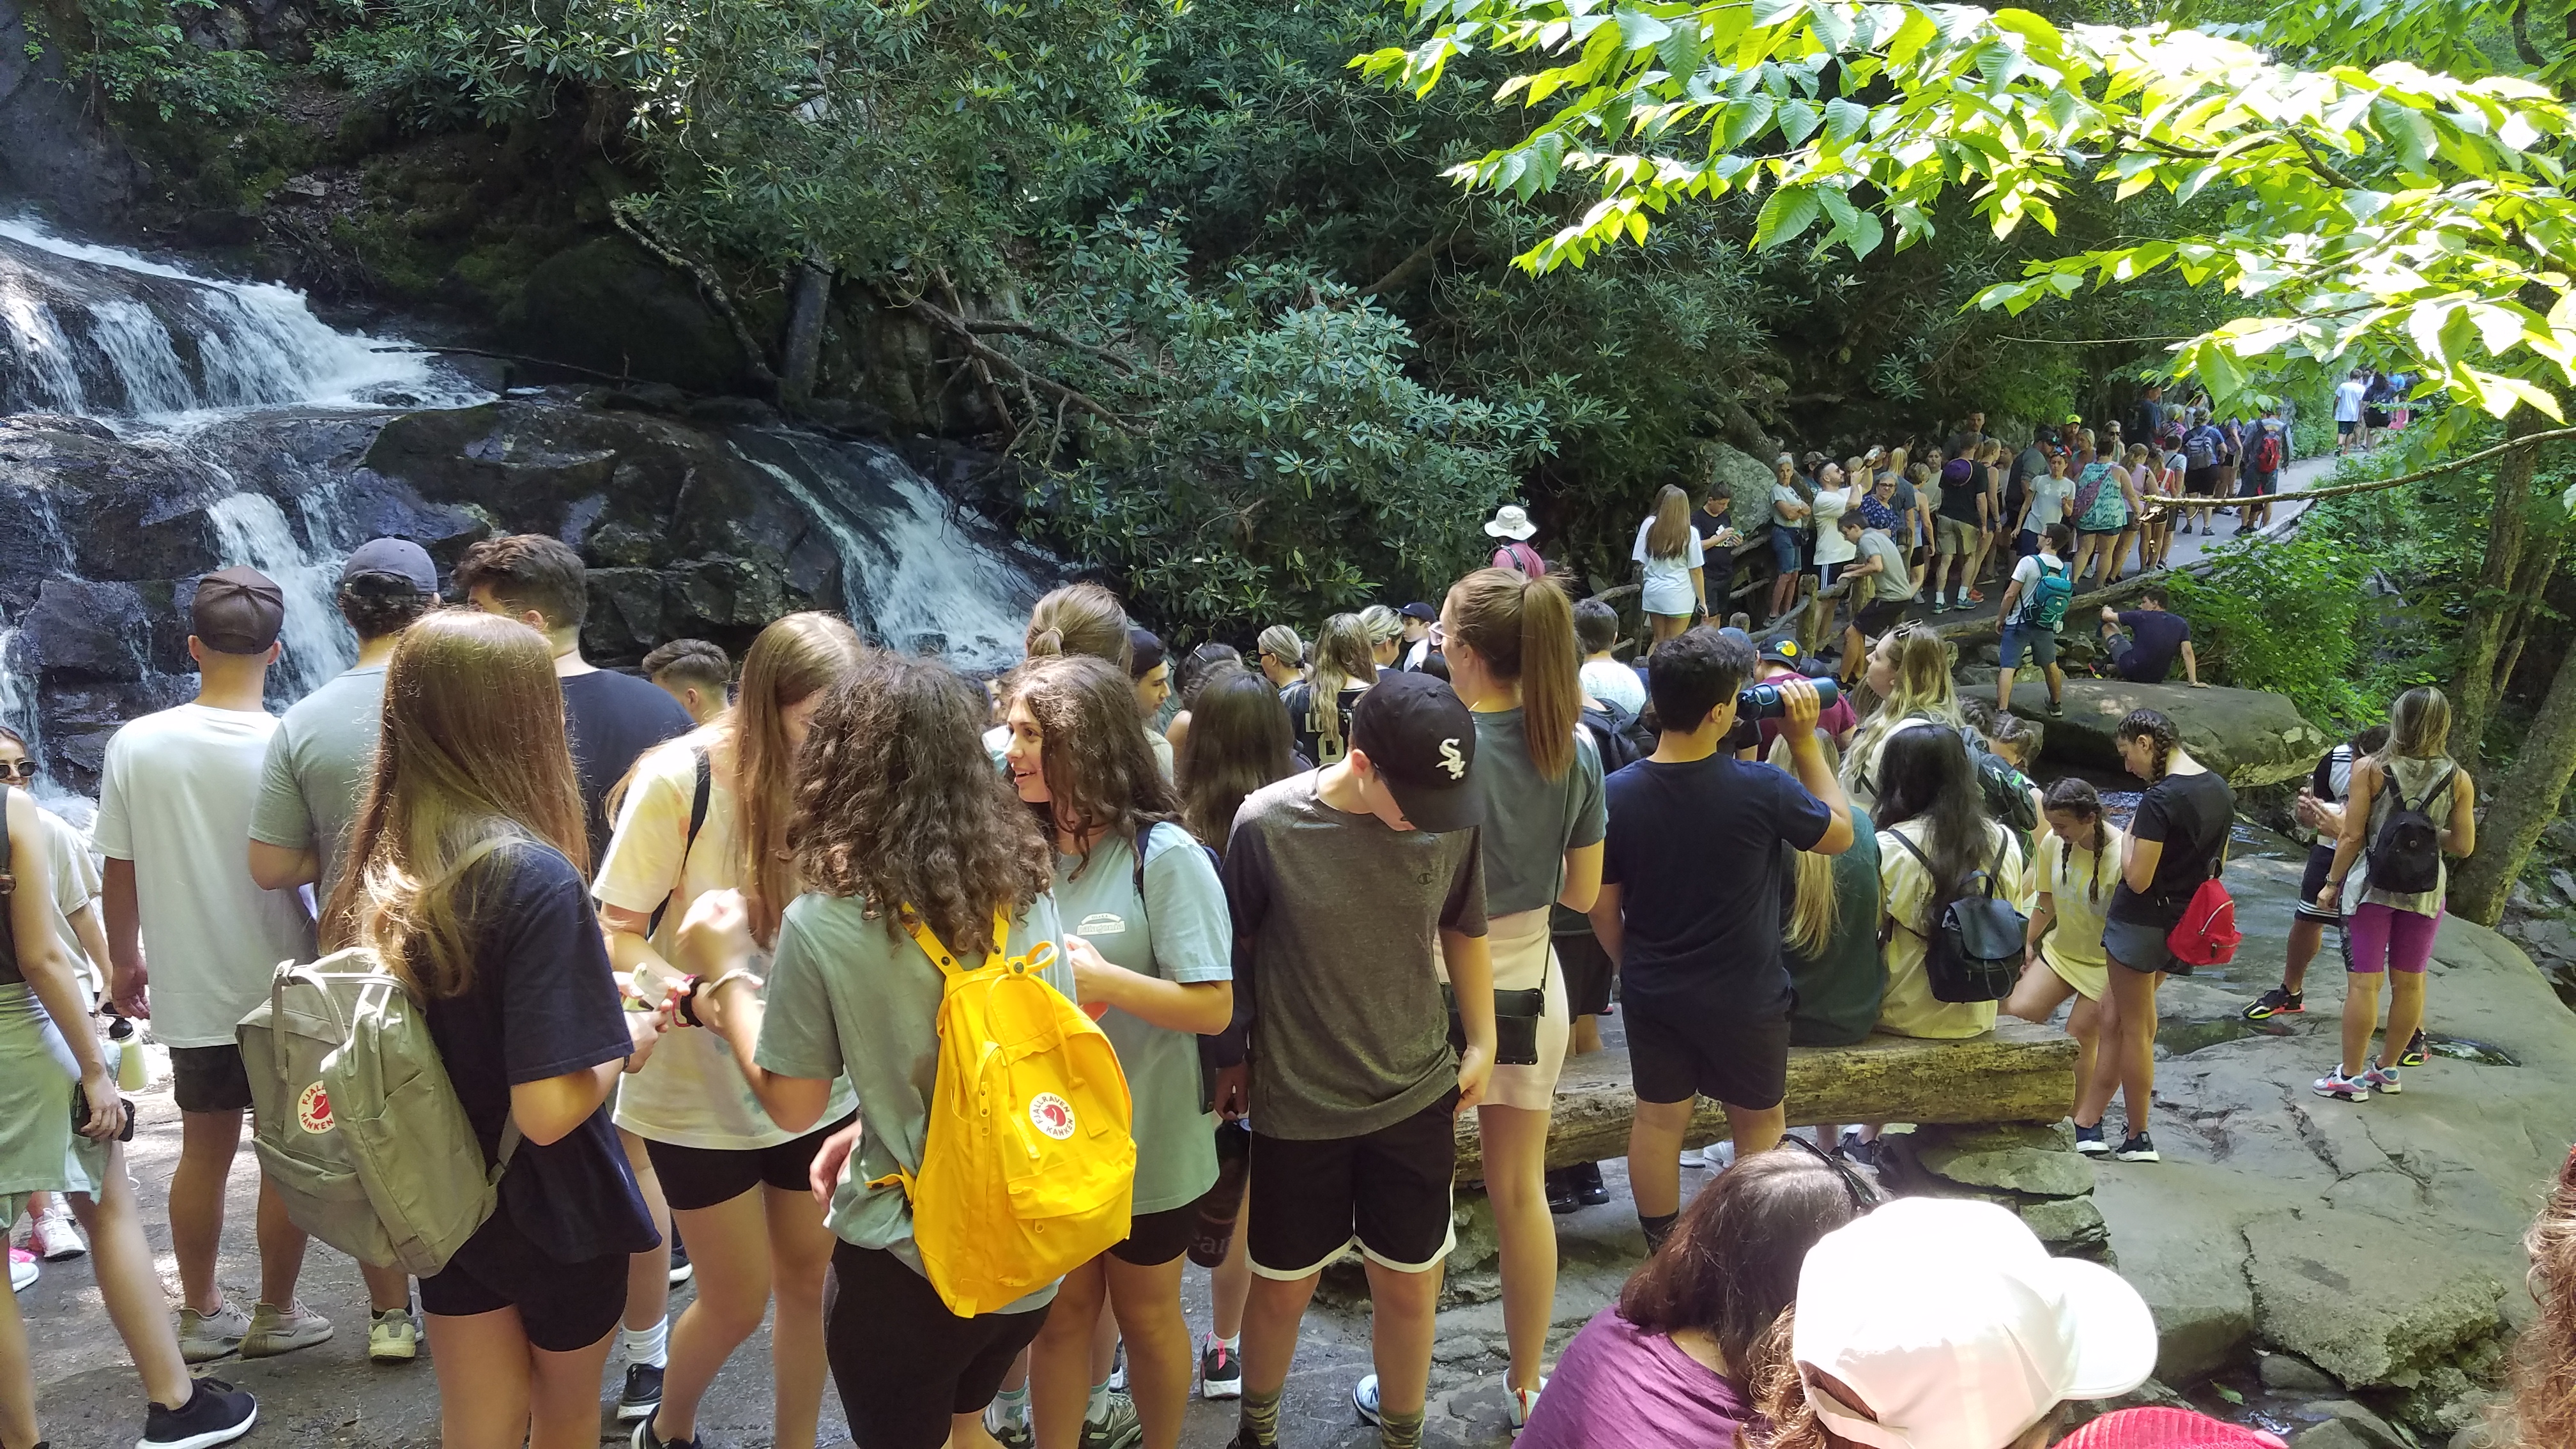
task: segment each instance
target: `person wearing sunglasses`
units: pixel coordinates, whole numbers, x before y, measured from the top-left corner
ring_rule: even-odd
[[[1518,1441],[1518,1449],[1640,1449],[1671,1444],[1731,1445],[1753,1414],[1744,1372],[1756,1345],[1796,1294],[1800,1265],[1815,1242],[1877,1206],[1877,1194],[1858,1175],[1802,1138],[1791,1135],[1778,1148],[1745,1159],[1718,1177],[1690,1203],[1667,1244],[1630,1277],[1615,1304],[1598,1312],[1568,1345]]]

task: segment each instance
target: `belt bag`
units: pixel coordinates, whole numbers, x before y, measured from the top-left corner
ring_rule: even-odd
[[[1496,1039],[1495,1064],[1511,1066],[1533,1066],[1539,1062],[1538,1029],[1546,1008],[1545,976],[1537,988],[1493,991]],[[1442,992],[1448,1015],[1448,1037],[1453,1049],[1463,1053],[1468,1043],[1463,1020],[1452,988],[1444,982]]]

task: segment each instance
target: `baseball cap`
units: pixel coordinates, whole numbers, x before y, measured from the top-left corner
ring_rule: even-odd
[[[2284,1449],[2283,1440],[2273,1435],[2178,1408],[2155,1406],[2120,1411],[2094,1419],[2057,1444],[2056,1449]]]
[[[397,576],[408,580],[420,594],[438,593],[437,569],[426,551],[411,540],[394,537],[380,537],[361,544],[344,562],[339,578],[344,585],[356,576],[372,573]]]
[[[2154,1367],[2159,1342],[2151,1315],[2139,1293],[2111,1270],[2082,1260],[2053,1258],[2017,1214],[1989,1202],[1908,1197],[1882,1207],[1821,1239],[1803,1259],[1791,1349],[1824,1426],[1870,1449],[2004,1449],[2065,1400],[2115,1397],[2143,1383]],[[1818,1376],[1828,1375],[1862,1401],[1862,1406],[1843,1404]]]
[[[202,576],[191,602],[191,633],[218,652],[237,655],[259,655],[278,640],[284,617],[283,593],[279,585],[258,570],[241,565]]]
[[[1416,601],[1405,605],[1398,611],[1401,616],[1427,622],[1435,622],[1439,617],[1437,609],[1425,602]]]
[[[1762,661],[1784,664],[1803,671],[1807,668],[1808,658],[1803,649],[1795,639],[1786,637],[1777,637],[1762,643],[1759,649],[1759,657]]]
[[[1417,829],[1435,834],[1480,825],[1485,817],[1484,798],[1469,781],[1477,737],[1473,718],[1447,682],[1424,673],[1383,671],[1354,707],[1351,740],[1388,787],[1409,822]]]

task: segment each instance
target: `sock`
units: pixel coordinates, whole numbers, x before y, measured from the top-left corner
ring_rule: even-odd
[[[1029,1422],[1029,1390],[1025,1387],[997,1391],[993,1403],[996,1419],[1006,1427],[1026,1427]]]
[[[622,1329],[621,1344],[624,1361],[629,1365],[645,1365],[659,1368],[666,1365],[669,1321],[667,1315],[648,1330]]]
[[[1423,1437],[1426,1410],[1417,1410],[1402,1416],[1391,1412],[1381,1412],[1380,1432],[1382,1449],[1420,1449]]]
[[[1257,1449],[1274,1449],[1278,1442],[1278,1420],[1285,1385],[1280,1389],[1265,1393],[1254,1392],[1247,1387],[1242,1399],[1237,1443],[1253,1446]]]
[[[1679,1216],[1677,1212],[1656,1216],[1650,1216],[1640,1213],[1639,1221],[1647,1241],[1650,1254],[1660,1249],[1675,1227]]]
[[[1091,1386],[1086,1414],[1086,1423],[1102,1423],[1107,1421],[1111,1391],[1106,1380]]]
[[[1212,1334],[1208,1336],[1209,1345],[1222,1347],[1230,1354],[1239,1355],[1240,1333],[1233,1337],[1225,1337]]]

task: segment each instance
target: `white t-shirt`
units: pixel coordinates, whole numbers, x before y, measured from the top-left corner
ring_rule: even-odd
[[[2020,558],[2010,578],[2021,587],[2011,614],[2006,622],[2017,623],[2029,618],[2035,605],[2038,586],[2043,573],[2043,556],[2034,554]],[[2047,555],[2045,563],[2059,573],[2067,573],[2069,566],[2065,560]]]
[[[591,891],[601,904],[649,914],[667,898],[671,903],[651,941],[675,970],[676,933],[690,903],[707,891],[735,888],[739,884],[736,800],[726,769],[711,769],[708,811],[693,843],[686,834],[696,783],[696,751],[707,746],[707,732],[701,731],[658,747],[638,759]],[[729,1047],[712,1032],[682,1028],[666,1034],[642,1070],[622,1080],[614,1114],[616,1125],[653,1141],[691,1148],[746,1150],[778,1145],[803,1135],[776,1126],[744,1080]],[[845,1077],[836,1081],[820,1124],[836,1122],[856,1109],[856,1099]],[[639,995],[658,1003],[668,983],[638,982]]]
[[[1580,683],[1589,696],[1618,706],[1632,714],[1642,712],[1646,699],[1646,686],[1634,668],[1613,660],[1597,660],[1583,664],[1579,672]]]
[[[1701,533],[1693,526],[1680,556],[1669,558],[1650,557],[1646,541],[1654,520],[1650,517],[1640,522],[1633,550],[1633,559],[1644,566],[1641,605],[1645,612],[1669,615],[1689,615],[1697,602],[1689,580],[1690,571],[1703,567],[1704,544]]]
[[[2359,379],[2348,378],[2335,389],[2334,417],[2337,422],[2359,422],[2361,418],[2366,387]]]
[[[2026,527],[2032,533],[2044,533],[2049,524],[2063,522],[2072,524],[2066,513],[2066,505],[2080,487],[2078,480],[2071,476],[2063,478],[2043,474],[2029,479],[2026,486],[2031,500]]]
[[[154,1034],[164,1045],[185,1048],[233,1045],[239,1020],[266,998],[274,968],[282,962],[313,960],[313,926],[299,891],[262,891],[248,874],[247,845],[267,747],[279,721],[264,712],[227,710],[189,703],[135,720],[118,731],[106,750],[94,843],[105,856],[134,863],[142,946],[147,959]]]
[[[106,962],[92,962],[71,923],[71,917],[98,899],[102,890],[101,875],[87,840],[77,827],[46,808],[36,807],[54,899],[51,926],[84,989],[94,1000],[104,992]]]
[[[1852,504],[1854,497],[1848,486],[1844,489],[1835,490],[1819,489],[1813,504],[1813,518],[1816,525],[1815,561],[1820,564],[1841,564],[1849,561],[1856,552],[1856,545],[1845,539],[1839,527],[1839,519]]]

